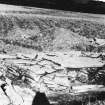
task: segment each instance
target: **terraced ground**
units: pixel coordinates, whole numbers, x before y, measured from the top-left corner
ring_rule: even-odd
[[[98,15],[73,12],[69,12],[63,11],[42,9],[40,8],[22,7],[6,5],[1,4],[0,7],[0,87],[1,85],[0,92],[0,98],[1,102],[0,105],[31,105],[34,97],[36,93],[36,91],[45,92],[50,102],[59,105],[64,105],[73,104],[74,101],[79,102],[80,104],[89,105],[87,104],[94,105],[100,104],[105,105],[105,97],[102,97],[105,93],[104,94],[105,88],[105,22],[104,24],[105,19],[105,15]]]

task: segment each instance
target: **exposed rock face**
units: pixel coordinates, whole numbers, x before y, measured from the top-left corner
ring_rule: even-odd
[[[44,92],[48,97],[56,97],[51,95],[54,94],[54,95],[61,94],[77,94],[82,92],[93,91],[98,91],[100,88],[100,91],[105,91],[105,89],[103,85],[85,85],[90,82],[92,81],[90,80],[89,79],[89,73],[88,69],[95,68],[101,68],[104,66],[104,62],[102,62],[101,58],[100,61],[97,57],[95,58],[89,58],[84,56],[86,55],[78,55],[77,57],[72,57],[76,54],[66,52],[64,53],[57,53],[59,52],[50,53],[46,52],[48,53],[34,53],[34,55],[33,57],[29,55],[19,54],[13,55],[1,54],[1,71],[0,69],[1,74],[0,79],[1,77],[1,86],[3,86],[1,89],[1,91],[7,99],[5,100],[8,100],[8,103],[12,103],[14,105],[26,105],[31,104],[36,91]],[[54,101],[49,98],[50,102]],[[75,62],[70,62],[71,60],[73,61],[74,60]],[[82,60],[83,58],[84,62],[83,64]],[[79,63],[77,60],[78,57]],[[90,59],[89,61],[87,60]],[[82,67],[81,65],[82,62]],[[2,85],[5,84],[4,86]],[[37,55],[37,59],[36,57]],[[85,57],[85,61],[84,59]],[[91,63],[90,61],[91,59]],[[85,62],[86,60],[86,64]],[[28,94],[28,98],[27,96]]]

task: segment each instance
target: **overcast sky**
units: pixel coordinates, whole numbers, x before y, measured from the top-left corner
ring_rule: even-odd
[[[101,1],[105,2],[105,0],[95,0],[97,1]]]

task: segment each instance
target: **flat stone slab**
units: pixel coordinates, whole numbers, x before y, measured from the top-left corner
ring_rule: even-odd
[[[64,67],[77,68],[90,67],[101,67],[105,64],[99,59],[86,57],[72,57],[66,56],[62,57],[64,56],[60,56],[57,58],[48,58],[46,59],[51,60],[60,64]]]

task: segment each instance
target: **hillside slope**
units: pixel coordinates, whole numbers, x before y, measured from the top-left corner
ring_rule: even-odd
[[[104,54],[105,48],[105,15],[97,15],[74,12],[69,12],[39,8],[25,7],[14,6],[8,5],[4,5],[0,4],[0,64],[0,100],[2,100],[3,105],[8,105],[12,102],[12,105],[31,105],[34,97],[37,91],[43,92],[47,95],[49,100],[55,104],[59,105],[63,105],[72,103],[72,101],[84,101],[86,105],[91,102],[88,102],[89,98],[88,96],[91,94],[92,98],[99,99],[98,104],[100,101],[104,104],[105,97],[103,100],[99,98],[105,90],[105,52]],[[93,102],[97,102],[96,100]]]
[[[63,45],[65,46],[60,49],[64,50],[65,49],[70,50],[71,48],[74,49],[86,51],[100,51],[98,46],[92,43],[98,43],[93,41],[94,38],[103,39],[105,39],[105,26],[103,20],[104,22],[104,15],[99,16],[99,15],[86,14],[78,13],[71,13],[62,11],[41,9],[34,8],[30,8],[28,9],[24,7],[7,6],[8,8],[4,8],[6,7],[6,5],[1,5],[0,20],[0,43],[2,43],[0,49],[5,48],[4,49],[9,51],[9,49],[20,48],[22,47],[26,49],[28,48],[33,49],[38,51],[49,50],[47,51],[54,50],[55,50],[54,45],[56,38],[56,36],[59,37],[60,33],[62,33],[62,35],[61,40],[63,36],[64,38],[63,34],[66,34],[72,39],[69,40],[74,40],[76,39],[81,40],[80,43],[73,43],[70,41],[66,43],[66,42],[61,42],[66,44]],[[104,50],[104,46],[102,46],[102,50]],[[72,38],[71,36],[71,34],[74,34]],[[72,47],[67,47],[68,45]],[[79,35],[81,38],[79,39]],[[90,48],[91,46],[92,48],[92,49]],[[88,44],[87,42],[88,39]],[[77,37],[78,35],[78,39]]]

